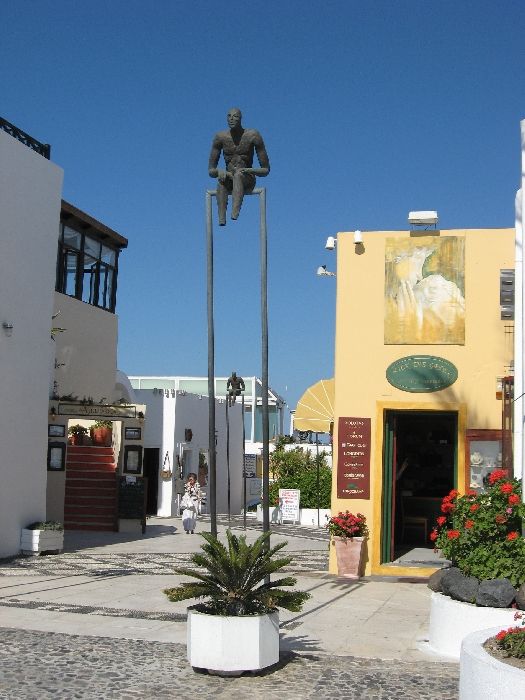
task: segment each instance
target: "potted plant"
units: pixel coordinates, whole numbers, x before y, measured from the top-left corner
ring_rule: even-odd
[[[21,550],[23,554],[40,554],[49,552],[53,552],[57,553],[63,550],[64,530],[62,523],[54,521],[37,521],[22,529],[21,542]]]
[[[460,659],[460,700],[477,700],[481,697],[525,697],[525,615],[517,610],[514,615],[514,622],[522,621],[520,624],[498,631],[498,628],[487,629],[471,633],[463,640]]]
[[[267,543],[270,533],[264,533],[252,544],[246,544],[246,535],[238,537],[227,530],[227,547],[210,533],[200,533],[205,541],[201,546],[203,553],[192,554],[191,562],[200,569],[182,568],[176,569],[176,573],[198,579],[164,591],[170,600],[175,602],[193,598],[206,600],[190,607],[188,611],[187,655],[192,667],[223,675],[239,675],[245,671],[256,671],[275,664],[279,659],[279,627],[278,606],[295,612],[300,611],[304,602],[311,596],[307,592],[285,591],[281,587],[295,586],[296,579],[288,576],[272,581],[270,576],[291,562],[291,557],[274,558],[287,542],[268,548]]]
[[[469,633],[511,623],[514,610],[510,607],[517,596],[517,590],[525,584],[525,540],[521,534],[525,515],[525,507],[521,498],[521,481],[509,477],[505,470],[498,469],[489,474],[485,492],[460,494],[454,489],[443,500],[441,507],[442,515],[438,517],[430,537],[436,547],[452,564],[451,568],[435,573],[428,582],[432,590],[429,643],[435,651],[459,657],[462,641]]]
[[[94,445],[101,446],[111,446],[112,440],[112,420],[98,420],[90,427],[90,434]]]
[[[69,437],[70,435],[70,444],[77,446],[83,445],[88,434],[88,430],[86,427],[79,424],[76,424],[69,427],[68,432]]]
[[[331,541],[335,548],[337,560],[338,575],[346,578],[357,579],[363,575],[364,555],[364,544],[368,531],[366,523],[366,518],[362,513],[352,514],[348,510],[331,517],[326,524],[331,536]]]

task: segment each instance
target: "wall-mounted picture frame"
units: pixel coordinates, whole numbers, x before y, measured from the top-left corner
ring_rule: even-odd
[[[48,442],[47,465],[47,471],[65,471],[65,464],[66,444],[63,442]]]
[[[124,458],[123,473],[140,474],[142,470],[142,446],[134,445],[125,445]]]
[[[139,427],[125,427],[124,432],[124,436],[126,440],[140,440],[141,438],[141,428]]]
[[[64,424],[56,424],[52,423],[48,425],[48,437],[65,437],[66,432],[66,428]]]

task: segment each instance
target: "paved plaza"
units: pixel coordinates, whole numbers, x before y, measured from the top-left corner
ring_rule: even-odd
[[[187,563],[202,541],[200,537],[183,534],[179,519],[150,518],[145,534],[66,532],[64,554],[0,560],[0,698],[10,700],[59,698],[100,699],[199,697],[261,698],[278,692],[290,698],[421,699],[457,699],[458,665],[431,655],[426,649],[430,592],[423,583],[366,579],[354,583],[327,574],[328,540],[325,530],[287,526],[272,526],[272,542],[286,540],[294,561],[289,569],[298,579],[297,587],[312,594],[301,613],[280,612],[281,658],[279,665],[260,675],[224,678],[194,672],[186,661],[186,603],[170,603],[161,591],[183,579],[173,574],[173,567]],[[261,526],[249,519],[246,532],[249,542],[257,537]],[[243,534],[242,519],[235,518],[231,525],[236,534]],[[219,532],[220,536],[228,524],[221,518]],[[200,529],[209,529],[209,523],[201,521]]]

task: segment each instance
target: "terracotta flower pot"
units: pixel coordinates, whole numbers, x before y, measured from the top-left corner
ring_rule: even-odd
[[[112,428],[100,427],[98,428],[91,428],[90,432],[93,444],[99,446],[111,446],[112,440]]]
[[[347,578],[358,579],[362,576],[363,566],[364,538],[360,537],[349,538],[335,537],[333,539],[335,545],[338,570],[338,575]]]

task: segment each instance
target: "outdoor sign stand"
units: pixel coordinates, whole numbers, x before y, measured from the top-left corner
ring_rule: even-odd
[[[261,268],[261,347],[262,413],[263,463],[263,532],[270,532],[269,514],[269,422],[268,399],[268,319],[267,296],[267,236],[266,213],[266,188],[255,188],[248,196],[255,195],[259,197],[260,260]],[[209,412],[209,469],[210,475],[209,496],[211,523],[211,535],[217,536],[216,468],[215,422],[215,378],[214,345],[213,296],[213,233],[212,200],[217,194],[217,190],[206,190],[207,264],[207,309],[208,331],[208,390]],[[266,542],[266,549],[270,548],[269,537]]]

